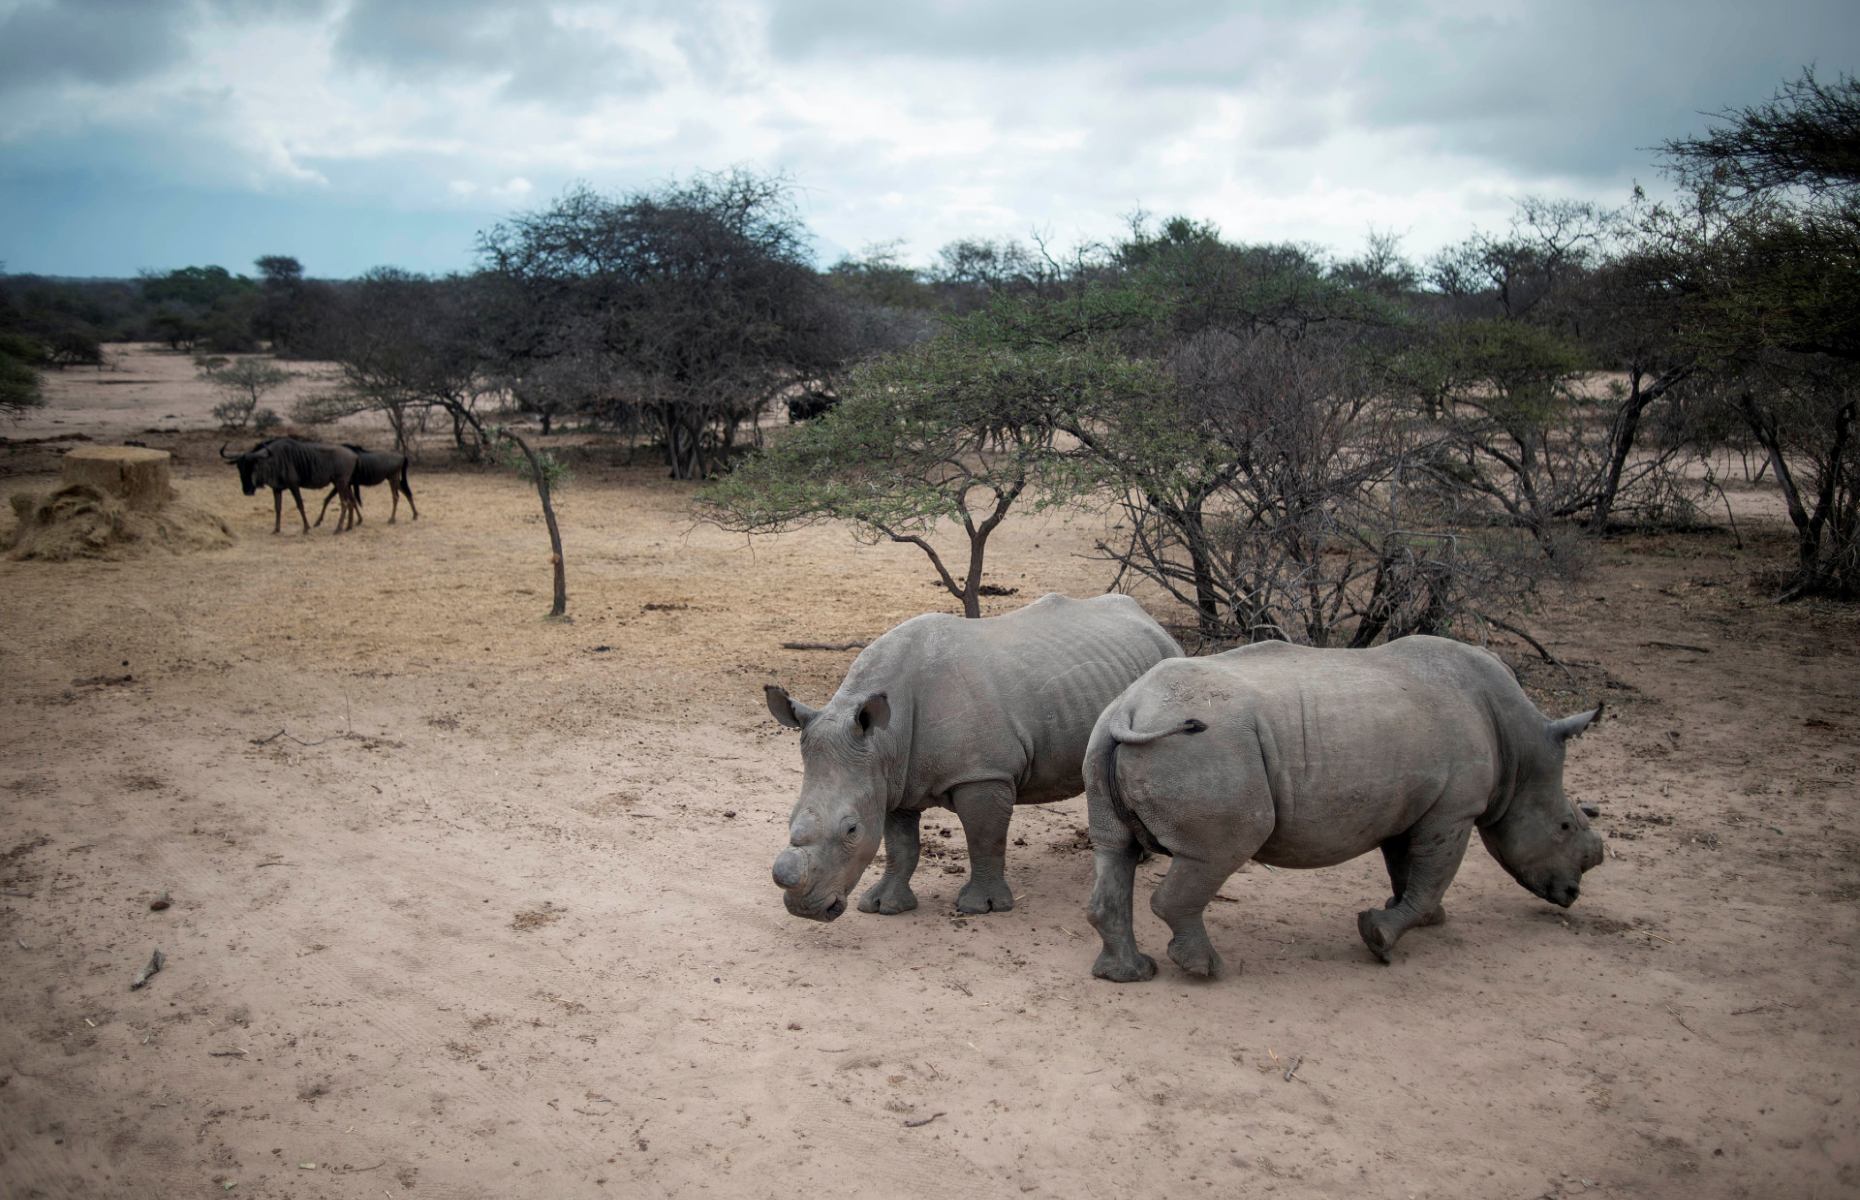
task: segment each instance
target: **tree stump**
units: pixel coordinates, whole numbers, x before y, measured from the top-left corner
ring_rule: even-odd
[[[65,482],[87,484],[121,499],[130,509],[151,512],[164,508],[173,495],[170,483],[170,455],[167,451],[127,446],[80,446],[69,451],[62,460],[62,475]]]

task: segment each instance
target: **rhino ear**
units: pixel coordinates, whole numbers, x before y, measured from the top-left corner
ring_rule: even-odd
[[[1565,742],[1579,735],[1600,719],[1605,707],[1599,704],[1596,708],[1587,712],[1575,714],[1549,723],[1548,730],[1553,739],[1560,743]]]
[[[768,707],[771,713],[780,724],[793,729],[803,729],[817,714],[817,710],[793,700],[785,690],[777,685],[765,685],[765,694]]]
[[[890,717],[890,709],[886,693],[880,692],[869,696],[857,714],[857,720],[861,733],[869,733],[874,728],[883,729],[887,727]]]

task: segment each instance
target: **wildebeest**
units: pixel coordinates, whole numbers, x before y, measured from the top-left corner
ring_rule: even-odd
[[[271,488],[274,494],[274,534],[280,532],[282,492],[287,489],[292,493],[307,535],[311,528],[299,489],[333,486],[343,501],[336,532],[341,533],[355,522],[356,503],[352,480],[357,464],[357,455],[349,447],[287,438],[273,438],[262,442],[240,455],[227,454],[224,444],[220,451],[221,457],[237,465],[244,494],[253,496],[261,485]]]
[[[369,451],[358,445],[343,444],[357,454],[357,464],[351,482],[354,488],[357,524],[361,521],[361,488],[375,486],[384,482],[389,483],[393,504],[389,524],[396,522],[399,498],[406,496],[414,521],[419,518],[407,480],[407,470],[411,459],[404,453]],[[321,526],[330,502],[338,495],[334,487],[325,499],[316,525]]]
[[[835,394],[818,390],[808,390],[786,401],[791,422],[797,422],[814,418],[825,414],[837,406],[839,399]]]

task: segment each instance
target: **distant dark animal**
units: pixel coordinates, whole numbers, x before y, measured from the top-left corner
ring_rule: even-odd
[[[265,440],[242,454],[231,455],[223,444],[219,455],[237,466],[244,494],[253,496],[261,485],[274,490],[274,534],[280,532],[282,491],[291,491],[303,522],[305,535],[311,528],[299,489],[333,486],[342,499],[342,509],[336,529],[337,534],[352,526],[356,518],[356,502],[352,481],[357,465],[357,453],[345,446],[283,438]]]
[[[356,523],[361,521],[362,488],[375,486],[385,482],[389,484],[393,505],[389,523],[396,523],[399,499],[403,495],[407,498],[414,521],[419,518],[407,480],[409,457],[404,453],[369,451],[352,443],[343,445],[357,454],[357,465],[351,481],[355,489]],[[330,503],[338,494],[333,487],[324,501],[316,525],[320,527]]]
[[[817,390],[807,390],[800,395],[787,400],[787,406],[791,422],[797,422],[814,418],[825,414],[837,406],[839,399],[835,394]]]

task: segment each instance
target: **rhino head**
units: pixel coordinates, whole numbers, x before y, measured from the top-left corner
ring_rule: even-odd
[[[793,700],[782,688],[769,684],[765,689],[769,709],[780,724],[800,730],[804,774],[800,797],[791,814],[789,846],[776,858],[772,872],[775,883],[783,889],[785,907],[794,915],[825,922],[834,920],[846,910],[848,896],[878,850],[888,807],[889,781],[882,735],[890,720],[890,706],[885,692],[849,699],[836,698],[820,711]]]
[[[1543,724],[1540,743],[1519,749],[1516,782],[1511,801],[1496,821],[1479,827],[1485,846],[1520,885],[1541,898],[1567,909],[1579,897],[1581,875],[1603,861],[1603,839],[1590,827],[1588,818],[1595,810],[1571,804],[1564,792],[1562,776],[1566,744],[1600,718],[1602,707]]]

